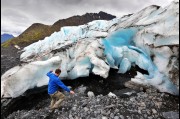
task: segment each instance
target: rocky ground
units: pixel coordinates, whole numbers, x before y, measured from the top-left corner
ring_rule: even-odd
[[[15,48],[16,47],[10,46],[12,47],[5,48],[1,47],[1,76],[6,71],[11,68],[19,64],[20,64],[20,52],[17,51],[21,51]]]
[[[148,89],[143,87],[137,86],[132,89],[127,88],[123,85],[134,76],[136,70],[145,73],[147,73],[135,67],[125,74],[117,74],[115,70],[111,70],[108,78],[104,79],[98,76],[92,75],[88,77],[84,78],[80,78],[72,81],[64,81],[65,84],[72,87],[75,92],[75,95],[71,95],[66,92],[63,93],[66,95],[66,100],[62,104],[61,108],[57,109],[53,112],[50,111],[48,107],[50,103],[50,98],[47,93],[46,86],[40,93],[39,91],[34,94],[26,93],[26,96],[21,97],[14,99],[1,99],[1,118],[10,119],[179,119],[179,97],[173,96],[165,93],[161,93],[156,90],[152,87]],[[11,53],[9,50],[1,49],[1,75],[6,71],[14,66],[19,65],[19,54],[17,53],[17,49],[13,49]]]
[[[155,89],[151,88],[146,90],[145,92],[141,91],[136,91],[129,89],[124,89],[123,93],[119,93],[115,92],[104,95],[100,94],[96,95],[91,91],[87,91],[87,87],[82,85],[75,89],[76,95],[71,95],[66,92],[63,93],[66,95],[66,100],[63,102],[61,107],[53,112],[50,111],[48,107],[50,103],[50,98],[45,98],[39,101],[39,103],[33,105],[30,110],[25,109],[14,111],[12,114],[8,115],[7,119],[179,119],[179,102],[178,98],[168,94],[162,93],[158,93]],[[115,93],[116,95],[112,94]]]

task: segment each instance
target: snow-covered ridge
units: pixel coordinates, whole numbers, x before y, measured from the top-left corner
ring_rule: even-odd
[[[132,66],[137,65],[143,69],[148,71],[149,75],[142,74],[138,71],[136,76],[131,80],[135,82],[146,85],[152,85],[162,92],[167,92],[175,95],[179,95],[179,90],[177,86],[180,77],[174,77],[173,71],[178,70],[179,40],[179,2],[173,1],[168,7],[163,8],[156,6],[150,6],[132,15],[121,18],[116,18],[110,21],[100,20],[96,20],[85,25],[64,27],[58,32],[53,33],[51,36],[25,47],[21,56],[21,61],[27,62],[21,66],[15,67],[6,72],[2,77],[1,96],[8,97],[17,97],[27,90],[36,86],[38,87],[43,85],[47,85],[48,79],[45,74],[49,70],[61,67],[62,71],[61,78],[75,79],[79,77],[85,77],[92,73],[99,75],[105,78],[108,77],[109,69],[114,68],[118,69],[118,73],[126,73]],[[22,74],[27,74],[22,76]]]

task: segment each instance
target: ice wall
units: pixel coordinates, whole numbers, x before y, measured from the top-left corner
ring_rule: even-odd
[[[38,61],[32,62],[28,64],[21,66],[17,66],[13,68],[12,68],[3,74],[1,78],[1,97],[7,98],[12,97],[17,97],[23,94],[26,90],[31,89],[35,87],[40,87],[44,85],[47,85],[48,81],[48,77],[46,75],[42,75],[45,74],[51,69],[59,68],[57,67],[61,64],[61,60],[58,55],[46,61]]]
[[[134,82],[141,84],[148,85],[152,85],[158,89],[162,92],[168,92],[175,95],[179,95],[179,91],[175,85],[173,84],[165,73],[159,71],[157,65],[154,64],[150,56],[142,50],[139,48],[131,45],[134,45],[133,38],[137,31],[138,30],[134,28],[130,28],[128,29],[122,29],[116,32],[111,36],[103,40],[103,45],[105,46],[105,50],[104,52],[106,56],[108,64],[113,68],[117,68],[119,69],[118,73],[124,73],[130,70],[131,66],[134,65],[134,64],[139,66],[140,68],[145,70],[148,71],[148,75],[137,72],[137,76],[131,79]]]

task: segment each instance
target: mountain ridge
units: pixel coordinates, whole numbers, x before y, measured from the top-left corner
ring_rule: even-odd
[[[47,25],[40,23],[34,23],[29,27],[21,34],[19,36],[7,41],[0,46],[5,47],[7,47],[12,46],[16,44],[23,47],[35,42],[39,40],[41,40],[48,36],[49,36],[54,32],[55,32],[59,31],[61,27],[66,26],[76,26],[85,24],[94,20],[110,20],[116,17],[116,16],[100,11],[99,13],[87,13],[83,15],[79,16],[80,15],[73,16],[66,19],[61,19],[57,21],[52,25]]]
[[[1,43],[2,43],[12,38],[13,38],[15,37],[11,34],[9,34],[5,33],[1,35]]]

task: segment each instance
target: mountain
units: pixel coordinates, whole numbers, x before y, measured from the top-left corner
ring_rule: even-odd
[[[1,43],[2,43],[12,38],[14,38],[14,36],[10,34],[2,34],[1,37]]]
[[[73,16],[66,19],[59,20],[52,25],[46,25],[39,23],[35,23],[33,24],[28,28],[21,34],[18,37],[14,38],[11,40],[2,44],[2,46],[7,47],[11,45],[18,44],[16,45],[22,46],[26,46],[30,44],[39,40],[41,40],[48,36],[49,36],[53,33],[59,31],[61,27],[66,26],[76,26],[85,24],[94,20],[110,20],[116,17],[114,15],[108,14],[104,12],[100,11],[99,13],[87,13],[81,16]]]

